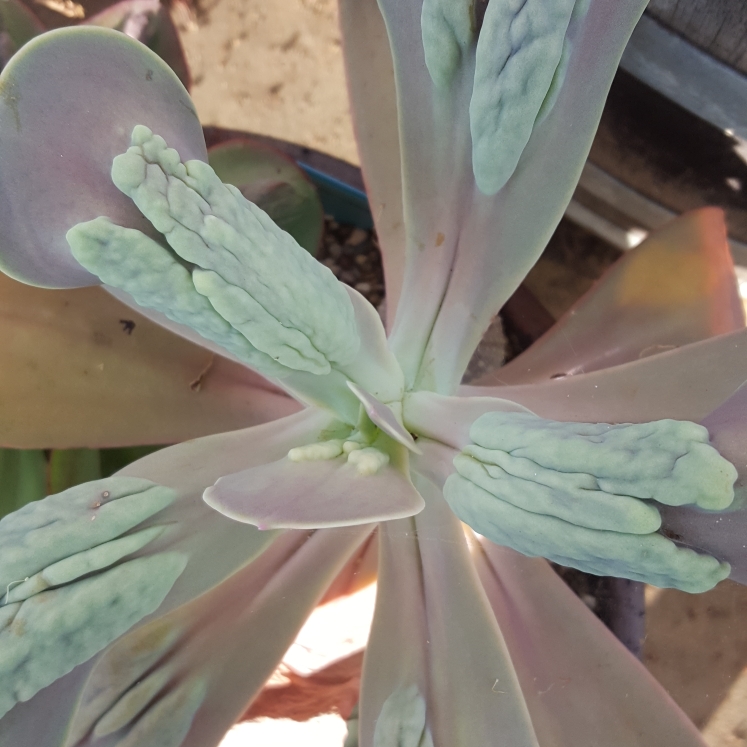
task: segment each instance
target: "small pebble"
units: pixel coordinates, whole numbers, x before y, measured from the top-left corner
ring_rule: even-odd
[[[347,239],[345,243],[349,246],[356,246],[362,243],[368,236],[368,232],[363,229],[359,228],[355,228]]]

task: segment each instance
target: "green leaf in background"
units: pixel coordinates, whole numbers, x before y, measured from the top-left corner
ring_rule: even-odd
[[[160,446],[138,446],[118,448],[50,450],[0,449],[0,518],[17,510],[28,503],[65,490],[83,483],[108,477],[133,462],[164,447]]]
[[[102,479],[100,450],[80,448],[82,449],[58,450],[52,450],[48,465],[48,494],[55,494],[82,483]]]
[[[128,465],[140,459],[165,447],[162,445],[155,446],[151,445],[124,447],[114,448],[107,448],[98,450],[100,455],[101,477],[108,477],[119,471]]]
[[[306,250],[315,255],[322,235],[324,216],[322,205],[313,183],[294,161],[275,149],[247,138],[241,138],[217,145],[209,150],[209,163],[223,182],[236,186],[248,200],[262,208],[281,228],[289,233]]]
[[[44,450],[0,449],[0,517],[17,510],[29,502],[43,498],[46,494],[46,480],[47,462]]]

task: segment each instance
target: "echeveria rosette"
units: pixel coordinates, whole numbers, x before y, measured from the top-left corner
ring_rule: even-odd
[[[381,155],[387,168],[371,164],[377,148],[363,149],[367,176],[376,195],[377,173],[393,179],[392,157],[430,156],[441,172],[421,185],[411,162],[403,166],[405,232],[412,242],[393,357],[376,313],[358,294],[344,290],[237,193],[218,182],[205,164],[189,100],[146,51],[103,32],[59,32],[29,45],[7,69],[0,119],[19,128],[0,144],[0,159],[13,161],[12,147],[35,156],[25,139],[58,121],[59,96],[34,92],[57,66],[66,79],[93,67],[109,89],[92,88],[55,145],[78,163],[75,173],[46,165],[5,176],[21,196],[2,194],[8,223],[3,260],[29,282],[66,285],[106,278],[172,318],[168,325],[197,341],[187,322],[233,361],[255,366],[308,406],[303,411],[266,425],[187,442],[140,460],[111,483],[78,488],[64,500],[80,499],[95,516],[101,496],[120,484],[163,492],[171,504],[107,541],[121,549],[148,538],[134,553],[99,565],[100,574],[173,552],[186,563],[156,611],[140,610],[123,637],[82,663],[80,657],[59,662],[56,681],[37,693],[7,684],[19,701],[0,722],[0,736],[12,743],[32,742],[42,747],[152,743],[171,747],[215,744],[267,677],[310,608],[380,520],[380,591],[361,695],[362,744],[481,745],[501,733],[514,745],[575,745],[602,733],[614,745],[701,744],[675,707],[541,562],[466,536],[453,510],[488,521],[514,504],[513,480],[533,482],[533,504],[514,507],[543,524],[550,518],[577,535],[562,557],[578,561],[579,547],[594,561],[679,586],[706,588],[728,573],[716,534],[711,557],[680,549],[657,532],[661,500],[684,512],[720,509],[731,502],[736,463],[743,458],[734,422],[715,413],[711,435],[728,462],[708,442],[708,432],[691,422],[703,419],[735,391],[744,376],[744,335],[738,331],[638,361],[556,381],[477,388],[454,395],[461,359],[484,325],[481,293],[473,327],[451,342],[461,353],[419,365],[434,320],[411,314],[419,302],[463,318],[459,304],[440,304],[444,267],[429,256],[454,235],[419,247],[418,229],[436,214],[458,233],[477,182],[509,206],[529,187],[488,186],[471,168],[469,95],[476,39],[465,8],[412,1],[384,6],[401,88],[403,145]],[[541,129],[558,111],[587,99],[576,145],[557,156],[566,163],[533,225],[523,230],[524,212],[502,216],[528,235],[503,257],[508,275],[495,281],[505,290],[536,257],[525,247],[550,231],[573,185],[614,67],[640,4],[597,1],[587,10],[558,3],[574,43],[553,37],[558,63],[537,108],[524,154],[507,154],[500,167],[521,176],[524,159],[549,147],[564,128]],[[354,54],[372,52],[384,71],[389,52],[375,3],[357,3],[377,43],[346,43],[352,70],[365,68]],[[614,675],[592,688],[559,681],[583,667],[587,644]],[[459,239],[460,265],[492,277],[492,258],[465,237]],[[29,551],[12,588],[21,588],[49,566]],[[419,44],[422,17],[426,44],[450,48],[449,65],[437,71]],[[693,461],[719,488],[679,491]],[[533,648],[551,638],[580,656],[576,663],[559,651],[540,664]],[[533,683],[542,675],[558,679],[555,696],[541,700]],[[741,326],[742,320],[722,313],[727,329],[705,325],[688,341]],[[439,100],[436,134],[405,119],[434,116],[431,98]],[[631,454],[646,472],[633,479],[618,467]],[[260,532],[247,522],[270,527],[342,527],[308,531]],[[519,523],[516,534],[500,540],[532,554]],[[310,307],[297,275],[325,295]],[[551,554],[564,544],[553,529],[538,554]],[[63,576],[58,597],[76,593],[79,576]],[[672,565],[646,556],[649,542],[665,548]],[[58,498],[30,509],[39,523]],[[640,437],[656,443],[656,458],[647,461]],[[542,478],[532,481],[523,459],[542,466]],[[717,375],[704,376],[709,354],[720,359]],[[459,136],[449,152],[438,145],[445,132]],[[551,597],[564,613],[558,617],[541,608]],[[352,6],[343,5],[347,36],[351,37]],[[535,607],[554,627],[548,632],[533,617]],[[624,384],[632,377],[639,385],[632,403]],[[236,661],[236,652],[250,652],[252,666]],[[273,273],[272,252],[276,250],[283,276]],[[745,565],[738,552],[729,556],[738,571]],[[684,364],[685,375],[660,382]],[[31,225],[41,204],[44,221]],[[657,314],[677,313],[674,303]]]

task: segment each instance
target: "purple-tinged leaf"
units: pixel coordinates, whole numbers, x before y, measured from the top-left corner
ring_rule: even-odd
[[[417,136],[440,155],[432,158],[434,165],[413,170],[413,187],[404,185],[423,206],[420,212],[433,211],[426,221],[413,220],[407,227],[413,233],[406,272],[408,305],[402,304],[393,331],[393,348],[404,364],[406,375],[411,382],[413,362],[422,368],[416,377],[420,386],[450,395],[455,389],[476,346],[489,323],[538,258],[570,200],[599,121],[607,93],[626,42],[645,5],[644,0],[593,0],[586,14],[578,13],[570,24],[565,40],[570,47],[565,78],[551,111],[536,123],[511,179],[493,197],[479,193],[470,172],[463,177],[462,162],[471,166],[471,156],[462,155],[462,128],[444,107],[460,98],[458,77],[436,106],[426,109],[426,95],[409,90],[400,92],[407,108],[400,116],[423,120],[430,115],[449,121],[459,134],[448,138],[417,127]],[[400,34],[392,44],[400,55],[400,45],[410,44],[411,67],[406,70],[407,85],[426,85],[416,77],[418,45],[390,26],[390,34]],[[448,169],[434,175],[435,167],[450,158]],[[408,157],[411,143],[403,139],[404,159]],[[447,205],[442,205],[431,196],[435,189]],[[426,147],[412,145],[413,155]],[[468,59],[462,64],[466,75],[469,67]]]
[[[339,4],[343,43],[351,108],[366,189],[382,251],[387,299],[387,318],[393,321],[401,292],[404,270],[406,237],[403,211],[402,174],[396,92],[393,64],[386,28],[376,0],[342,0]]]
[[[473,556],[482,582],[509,650],[539,742],[554,747],[595,747],[601,743],[610,747],[704,747],[704,743],[693,725],[646,670],[594,616],[542,559],[528,558],[485,541],[473,547]]]
[[[714,208],[705,208],[681,216],[653,234],[640,245],[625,255],[536,343],[506,366],[480,379],[477,385],[489,385],[493,383],[520,384],[597,370],[636,360],[716,335],[744,328],[744,312],[734,273],[722,211]]]
[[[188,441],[152,454],[129,465],[118,474],[142,477],[179,491],[177,500],[159,515],[161,523],[174,523],[174,532],[153,544],[154,549],[161,549],[160,542],[165,542],[164,547],[186,552],[190,558],[187,568],[174,586],[161,611],[179,606],[220,582],[246,563],[266,546],[276,534],[272,532],[259,532],[256,528],[228,519],[205,504],[202,498],[203,491],[224,475],[275,461],[283,457],[295,444],[313,440],[319,430],[329,426],[332,421],[328,414],[310,410],[305,410],[294,415],[259,426]]]
[[[419,476],[416,483],[426,498],[427,508],[414,519],[385,523],[380,530],[380,556],[379,591],[369,645],[365,657],[360,709],[361,747],[376,745],[377,722],[391,715],[385,703],[396,693],[404,694],[412,691],[425,701],[425,724],[436,747],[483,747],[494,742],[496,733],[511,747],[538,747],[509,654],[471,562],[462,526],[447,507],[436,486]]]
[[[396,318],[391,320],[393,349],[403,367],[408,386],[414,383],[432,325],[438,313],[460,243],[464,217],[468,214],[476,188],[472,171],[471,154],[472,143],[469,128],[469,103],[473,87],[474,48],[464,54],[447,87],[435,87],[428,71],[420,31],[423,0],[383,0],[379,3],[389,37],[396,89],[400,151],[405,248],[403,287]],[[351,43],[358,44],[355,29]]]
[[[661,507],[664,533],[680,544],[703,551],[731,564],[732,568],[730,578],[743,584],[747,584],[747,385],[743,385],[735,394],[701,421],[708,430],[713,444],[721,454],[736,466],[738,474],[735,490],[735,500],[729,509],[715,513],[704,511],[691,507]]]
[[[418,391],[407,394],[404,400],[403,416],[406,427],[419,435],[439,442],[460,450],[471,442],[469,431],[474,422],[482,415],[489,412],[530,412],[527,408],[508,399],[502,399],[495,396],[480,396],[481,387],[470,387],[470,392],[476,396],[445,396],[425,391]],[[492,387],[491,392],[501,391]]]
[[[535,384],[490,387],[466,386],[460,388],[461,395],[503,398],[521,404],[542,417],[560,421],[608,423],[638,423],[670,418],[698,422],[728,399],[747,380],[747,329],[685,345],[674,350],[606,369]]]
[[[97,284],[98,279],[83,269],[73,258],[64,235],[73,225],[105,215],[117,223],[156,236],[153,227],[140,214],[135,205],[113,185],[110,173],[114,157],[126,151],[134,125],[143,124],[164,135],[184,159],[207,159],[201,128],[192,102],[178,78],[157,55],[122,33],[96,27],[75,27],[49,32],[29,42],[12,60],[0,76],[0,237],[0,268],[15,278],[37,285],[53,287],[69,287]]]
[[[207,593],[164,616],[159,616],[121,639],[99,658],[81,695],[81,699],[71,719],[71,730],[65,747],[91,747],[108,734],[121,733],[122,745],[157,744],[161,747],[203,747],[217,743],[239,717],[277,665],[303,623],[341,568],[371,532],[371,527],[361,527],[354,531],[324,531],[309,537],[304,533],[283,533],[259,557]],[[170,703],[171,694],[182,690],[192,708],[178,709]]]

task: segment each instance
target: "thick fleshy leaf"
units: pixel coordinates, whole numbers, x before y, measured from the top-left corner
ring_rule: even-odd
[[[512,177],[494,196],[486,196],[477,189],[472,172],[472,145],[465,114],[477,92],[478,71],[474,73],[475,93],[472,85],[473,71],[482,64],[473,52],[463,54],[459,68],[448,87],[433,86],[428,76],[422,50],[414,35],[422,0],[383,3],[393,49],[399,94],[405,197],[409,241],[405,279],[407,293],[394,324],[392,345],[404,367],[409,384],[417,377],[421,387],[452,394],[488,322],[519,284],[544,247],[570,199],[594,135],[608,89],[628,37],[646,3],[641,0],[594,0],[584,14],[584,4],[578,4],[563,41],[568,48],[564,80],[549,112],[537,120]],[[533,79],[521,89],[529,97],[535,94]],[[516,34],[526,28],[517,22]]]
[[[462,217],[467,214],[475,188],[471,162],[471,139],[469,129],[469,102],[473,86],[474,52],[464,55],[448,86],[436,89],[429,75],[422,42],[421,23],[423,0],[384,0],[379,3],[389,37],[396,89],[401,169],[405,248],[405,267],[396,319],[392,320],[393,347],[403,367],[408,385],[412,385],[421,361],[428,336],[439,309],[460,239]],[[386,156],[389,164],[381,179],[382,186],[393,183],[394,171],[394,151]],[[345,28],[349,33],[348,45],[359,45],[358,37],[367,26]],[[393,139],[389,129],[383,144],[372,147],[372,151],[388,146]],[[382,89],[381,96],[390,103],[391,93]],[[392,218],[399,221],[397,206],[392,208]],[[396,200],[399,194],[395,190],[390,197]],[[385,60],[386,56],[382,50],[377,53]],[[377,198],[386,200],[390,196],[386,194]]]
[[[737,468],[738,476],[735,486],[735,499],[730,509],[716,513],[698,510],[693,507],[663,507],[661,512],[663,521],[663,532],[679,543],[714,555],[732,566],[731,579],[747,585],[747,386],[742,386],[733,396],[702,420],[702,424],[709,430],[712,442]]]
[[[255,424],[295,412],[299,405],[247,368],[217,356],[170,333],[124,306],[99,288],[56,291],[29,287],[0,274],[0,346],[3,351],[3,364],[0,368],[0,422],[0,443],[16,447],[57,448],[167,443]]]
[[[728,399],[747,378],[747,331],[743,330],[683,346],[675,350],[599,371],[567,377],[543,383],[495,387],[460,387],[462,395],[503,398],[521,404],[542,417],[563,421],[621,423],[639,423],[668,418],[698,422]]]
[[[560,75],[555,87],[562,88],[573,44],[565,38],[576,4],[575,0],[528,0],[520,5],[504,2],[494,3],[485,9],[477,43],[474,87],[470,105],[470,122],[473,144],[472,159],[476,183],[483,194],[492,195],[502,188],[514,172],[544,108],[552,108],[557,99],[557,92],[551,92],[555,76]],[[584,3],[578,11],[582,15],[588,5]]]
[[[158,0],[121,0],[87,19],[84,24],[114,29],[122,32],[146,45],[167,63],[176,74],[184,86],[189,89],[191,82],[190,72],[177,30],[167,7]]]
[[[158,514],[176,498],[175,492],[138,478],[112,478],[79,486],[40,501],[35,501],[0,521],[3,552],[0,562],[0,586],[6,590],[0,602],[0,642],[3,653],[1,665],[0,718],[18,702],[31,699],[36,693],[94,655],[159,606],[187,564],[187,556],[177,552],[155,552],[144,557],[117,562],[141,550],[169,530],[162,522],[136,533],[127,533],[139,524]]]
[[[320,450],[297,461],[286,457],[278,461],[222,477],[205,494],[205,500],[209,505],[232,519],[253,524],[262,529],[289,528],[310,528],[346,526],[405,517],[418,513],[423,507],[422,498],[410,481],[407,472],[407,452],[403,446],[382,435],[371,447],[344,453],[344,436],[329,441],[320,433],[320,442],[310,447]],[[374,465],[371,472],[361,470],[360,454],[375,459],[379,453],[387,458],[380,467]]]
[[[154,615],[145,619],[144,624],[196,599],[246,566],[266,548],[277,535],[273,532],[260,532],[253,527],[230,520],[208,507],[202,499],[202,492],[222,475],[247,467],[279,459],[293,445],[311,437],[330,417],[314,411],[305,411],[289,418],[252,429],[223,434],[187,442],[151,455],[127,467],[125,471],[129,476],[151,480],[176,491],[176,498],[170,506],[137,527],[141,530],[166,525],[170,528],[134,557],[164,553],[185,555],[188,559],[186,567]],[[80,672],[90,670],[91,662],[83,665],[24,704],[15,707],[0,723],[0,741],[16,744],[32,743],[37,747],[63,747],[66,741],[63,727],[76,703],[65,686],[60,697],[58,683],[68,681],[78,694],[83,683]],[[49,719],[39,720],[36,703],[51,704]],[[49,689],[58,694],[54,699],[48,696]],[[158,646],[158,637],[152,644]]]
[[[161,747],[205,747],[216,744],[238,718],[273,670],[308,615],[340,568],[371,531],[371,527],[362,527],[354,532],[319,532],[309,538],[303,533],[286,533],[278,537],[259,558],[198,599],[142,627],[117,642],[98,660],[84,689],[72,721],[66,747],[86,747],[105,743],[108,736],[120,747],[151,744]]]
[[[657,509],[667,507],[634,499],[644,494],[632,484],[656,463],[665,467],[666,478],[650,483],[661,502],[680,502],[697,483],[704,492],[701,499],[728,505],[733,495],[734,466],[701,440],[708,436],[698,424],[666,422],[609,429],[609,447],[629,430],[634,437],[636,429],[669,433],[666,442],[629,445],[616,454],[608,453],[597,465],[590,451],[607,450],[600,435],[610,427],[581,425],[591,438],[583,459],[566,437],[560,444],[553,433],[527,430],[520,423],[530,415],[494,411],[479,418],[470,433],[476,442],[501,444],[507,450],[497,453],[470,443],[460,454],[455,448],[427,439],[419,439],[424,456],[419,460],[420,470],[442,487],[447,501],[456,515],[481,535],[529,556],[540,556],[593,574],[619,576],[694,592],[708,590],[729,575],[730,569],[720,558],[679,547],[657,532],[662,522]],[[696,469],[675,488],[677,459],[659,457],[670,450],[679,451],[672,429],[694,435],[692,459],[704,459],[710,467]],[[607,479],[617,470],[626,486],[619,482],[616,494],[605,494],[617,481]],[[635,452],[641,447],[639,454],[649,466],[635,468]],[[563,423],[558,431],[574,430],[574,424]],[[558,471],[546,471],[544,465],[555,463]],[[712,475],[700,482],[711,469]]]
[[[656,681],[566,586],[544,560],[526,558],[511,551],[485,542],[472,548],[477,569],[512,658],[539,743],[556,747],[596,747],[601,744],[611,747],[704,747],[696,729]]]
[[[505,366],[477,381],[478,385],[527,383],[596,370],[635,360],[744,327],[744,311],[737,287],[722,211],[714,208],[705,208],[681,216],[653,234],[633,250],[627,253],[540,339],[525,352]]]
[[[45,28],[41,21],[19,0],[4,0],[0,5],[0,67],[4,66],[19,49],[32,38],[44,32]]]
[[[421,745],[420,736],[429,733],[434,747],[480,747],[494,743],[496,733],[511,747],[538,746],[504,641],[476,576],[461,527],[432,483],[419,476],[416,484],[426,498],[427,508],[415,518],[381,525],[379,591],[372,630],[364,664],[360,722],[362,747],[384,744]],[[408,726],[417,734],[399,742],[383,740],[390,730],[406,734]]]
[[[315,187],[303,170],[291,159],[276,149],[248,138],[225,142],[211,148],[208,153],[209,163],[223,182],[236,186],[246,198],[266,212],[278,226],[292,235],[294,239],[312,255],[316,254],[324,226],[324,211]]]
[[[402,287],[405,257],[405,224],[403,212],[402,179],[396,90],[392,58],[387,31],[376,0],[341,0],[339,8],[350,100],[356,136],[367,193],[382,252],[387,295],[387,317],[390,321],[394,319]]]
[[[109,285],[123,290],[145,308],[152,309],[181,326],[187,326],[268,376],[279,377],[289,389],[308,402],[330,407],[347,420],[355,399],[345,386],[345,376],[365,385],[386,402],[400,400],[403,388],[403,375],[387,344],[384,330],[376,311],[362,296],[342,284],[234,186],[223,184],[212,168],[197,160],[181,163],[179,154],[144,125],[133,129],[131,147],[113,160],[112,179],[153,223],[177,255],[136,229],[121,227],[104,217],[76,225],[66,234],[75,258]]]
[[[143,124],[165,135],[184,159],[207,160],[204,140],[195,109],[184,87],[170,68],[155,54],[123,33],[96,27],[77,27],[54,30],[31,41],[15,56],[0,77],[0,86],[4,93],[0,105],[0,268],[14,277],[41,286],[68,287],[97,284],[99,280],[81,267],[72,257],[64,235],[73,225],[105,215],[119,224],[155,235],[153,227],[142,217],[131,200],[117,190],[110,177],[113,158],[126,150],[134,126]]]

